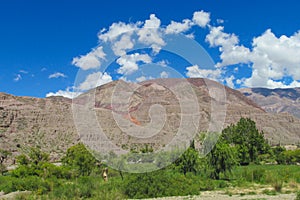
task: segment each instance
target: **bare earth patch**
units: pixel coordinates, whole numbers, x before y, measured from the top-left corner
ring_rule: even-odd
[[[297,195],[292,193],[290,194],[279,194],[274,196],[272,195],[259,194],[255,195],[242,195],[244,196],[238,195],[234,195],[230,196],[223,193],[225,192],[219,191],[208,191],[206,192],[202,192],[201,195],[197,196],[193,196],[173,197],[165,197],[161,198],[149,199],[147,200],[220,200],[218,199],[223,200],[294,200],[296,196]]]

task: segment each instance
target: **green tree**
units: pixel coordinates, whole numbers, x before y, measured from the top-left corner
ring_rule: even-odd
[[[239,161],[241,165],[248,164],[251,162],[258,162],[258,156],[262,154],[270,153],[270,147],[264,137],[264,132],[259,132],[256,126],[255,122],[248,118],[241,118],[239,122],[235,125],[231,125],[222,131],[222,137],[230,144],[235,145],[238,152]]]
[[[3,176],[3,173],[7,171],[4,161],[5,162],[11,154],[11,152],[8,152],[10,151],[0,149],[0,172]]]
[[[75,170],[75,175],[78,176],[86,176],[90,175],[93,170],[96,166],[96,160],[92,154],[88,151],[84,145],[81,143],[71,147],[67,150],[66,156],[62,158],[62,163],[66,166],[71,168]]]
[[[46,172],[44,168],[45,164],[49,163],[49,154],[41,151],[39,148],[31,148],[28,154],[29,155],[22,154],[16,158],[18,166],[12,173],[13,175],[17,177],[34,176],[42,176]]]
[[[194,141],[192,141],[190,146],[175,162],[175,164],[184,175],[186,175],[186,173],[191,172],[195,174],[199,171],[200,165],[201,160],[200,159],[199,154],[195,149]]]
[[[224,174],[232,171],[233,167],[237,165],[236,153],[235,148],[232,147],[228,144],[221,137],[220,139],[209,154],[207,160],[208,160],[208,164],[211,169],[211,175],[210,173],[211,178],[216,179],[220,179],[220,173],[224,173]]]

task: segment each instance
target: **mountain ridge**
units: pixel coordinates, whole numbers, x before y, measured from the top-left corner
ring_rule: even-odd
[[[273,113],[288,113],[300,118],[300,89],[299,87],[297,88],[277,88],[273,89],[263,88],[248,88],[240,89],[241,92],[250,99],[255,102],[265,110],[268,112]]]
[[[242,117],[248,117],[255,121],[259,130],[264,131],[267,137],[272,144],[296,144],[300,139],[300,120],[288,114],[274,114],[268,113],[251,100],[246,97],[239,91],[229,88],[218,83],[207,79],[193,78],[195,79],[158,79],[146,81],[139,83],[128,83],[123,81],[111,82],[93,89],[72,100],[64,97],[32,98],[34,97],[18,97],[0,92],[0,147],[11,151],[15,156],[27,150],[31,146],[40,146],[44,151],[49,152],[52,160],[58,160],[69,147],[79,142],[81,135],[76,132],[78,128],[74,122],[74,112],[72,112],[72,105],[84,105],[89,98],[95,98],[89,108],[96,112],[97,119],[107,134],[108,138],[121,147],[127,149],[132,145],[139,146],[144,145],[143,140],[124,134],[114,119],[116,117],[124,122],[129,121],[134,125],[139,126],[145,126],[151,122],[148,114],[151,106],[155,104],[159,104],[165,107],[167,115],[167,121],[164,125],[161,131],[147,141],[155,148],[160,148],[171,140],[176,132],[180,121],[180,117],[179,103],[172,92],[172,87],[177,87],[183,91],[187,88],[181,88],[180,82],[186,80],[191,84],[190,86],[196,95],[199,106],[199,130],[202,131],[208,130],[211,117],[211,106],[213,102],[217,102],[226,106],[225,115],[225,119],[223,128],[238,121]],[[129,94],[134,90],[127,103],[122,103],[122,99],[112,104],[112,98],[116,89],[120,90],[122,94]],[[210,92],[218,91],[223,88],[226,93],[226,98],[224,102],[219,102],[218,98],[213,98]],[[154,110],[154,115],[159,117],[159,113]],[[189,99],[189,93],[185,95]],[[210,84],[210,89],[206,86]],[[81,116],[83,120],[86,116]]]

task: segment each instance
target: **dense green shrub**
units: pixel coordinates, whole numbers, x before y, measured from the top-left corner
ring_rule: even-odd
[[[237,149],[239,161],[241,165],[246,165],[251,162],[255,162],[255,163],[259,162],[259,155],[266,154],[270,153],[270,147],[264,137],[264,132],[259,132],[256,126],[255,122],[248,118],[241,118],[239,122],[235,125],[231,125],[222,131],[222,137],[230,144],[234,145]]]
[[[49,192],[53,187],[57,187],[59,185],[58,183],[54,181],[44,180],[38,177],[34,176],[29,176],[25,178],[18,178],[7,176],[5,177],[1,177],[0,182],[0,191],[5,191],[3,192],[8,193],[16,191],[33,191],[38,193],[39,194],[43,194]]]
[[[157,171],[157,172],[142,174],[132,175],[126,182],[124,186],[124,191],[126,195],[130,198],[150,198],[168,196],[174,196],[195,195],[199,194],[200,188],[200,181],[196,176],[187,174],[187,176],[177,173],[174,174],[170,173],[165,173],[162,171]]]
[[[73,172],[72,170],[74,176],[86,176],[90,175],[95,168],[96,166],[96,160],[93,155],[89,152],[83,144],[76,144],[78,145],[73,146],[68,149],[65,157],[63,157],[62,161],[64,165],[64,166],[68,167],[73,170]]]
[[[296,195],[296,199],[294,200],[300,200],[300,191],[298,191]]]
[[[291,150],[283,151],[278,155],[277,162],[280,164],[290,164],[288,165],[300,163],[300,149],[295,149],[297,150]]]
[[[232,147],[228,144],[221,138],[217,143],[212,150],[208,155],[208,164],[211,170],[210,175],[211,178],[219,180],[220,178],[220,174],[223,173],[223,174],[230,173],[234,167],[235,166],[237,165],[237,158],[235,148]]]

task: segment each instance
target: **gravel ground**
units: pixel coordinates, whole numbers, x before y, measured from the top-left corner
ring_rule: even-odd
[[[197,196],[168,197],[158,198],[146,199],[149,200],[295,200],[296,196],[296,194],[279,194],[275,196],[269,195],[258,194],[256,195],[242,195],[244,196],[238,195],[234,195],[230,196],[225,194],[222,192],[215,191],[213,192],[202,192],[201,195]],[[3,193],[0,193],[0,199],[12,200],[15,199],[16,195],[30,193],[29,191],[25,191],[23,192],[15,192],[4,195]]]
[[[243,195],[245,196],[238,195],[234,195],[230,196],[225,194],[221,192],[202,192],[201,195],[197,196],[193,196],[175,197],[166,197],[162,198],[148,199],[149,200],[295,200],[296,196],[295,194],[279,194],[275,196],[269,195],[258,194],[256,195]]]

